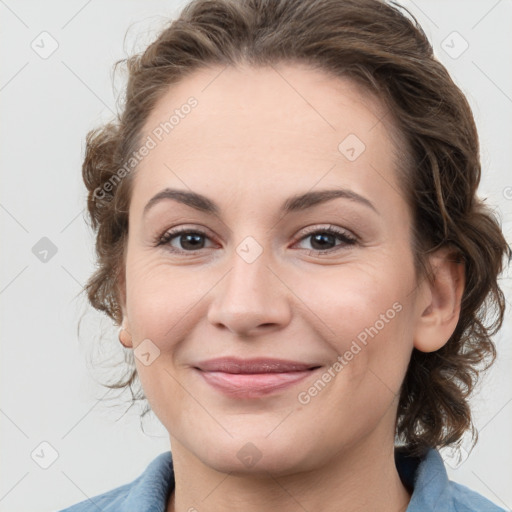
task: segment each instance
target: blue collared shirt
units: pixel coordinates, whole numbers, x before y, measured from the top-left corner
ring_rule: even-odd
[[[395,449],[395,460],[398,472],[405,486],[411,490],[412,496],[406,512],[504,512],[506,511],[474,491],[462,485],[449,480],[443,461],[438,451],[431,448],[423,458],[409,457],[399,449]],[[141,475],[132,482],[76,504],[58,512],[166,512],[168,499],[174,488],[174,472],[171,451],[160,454],[152,461]]]

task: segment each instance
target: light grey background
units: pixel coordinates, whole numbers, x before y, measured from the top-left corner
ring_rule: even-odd
[[[136,407],[123,416],[127,402],[100,400],[111,395],[94,381],[102,375],[92,371],[90,361],[107,360],[113,346],[111,363],[122,354],[113,325],[88,307],[83,295],[76,298],[94,267],[93,238],[84,221],[85,192],[80,173],[86,132],[109,118],[116,107],[110,72],[114,61],[144,47],[152,40],[168,16],[174,16],[185,2],[146,0],[121,1],[77,0],[28,1],[0,0],[0,161],[1,173],[0,206],[1,239],[0,282],[1,318],[1,428],[0,512],[39,512],[59,509],[135,479],[155,456],[170,448],[166,431],[154,416],[145,418],[142,431]],[[512,1],[418,0],[403,3],[419,18],[437,53],[470,100],[480,133],[484,174],[480,192],[499,211],[509,242],[512,224],[512,67]],[[485,495],[508,511],[512,506],[512,352],[510,310],[505,326],[496,340],[499,356],[495,367],[487,375],[472,402],[481,441],[458,467],[450,452],[444,455],[450,478]],[[58,252],[45,254],[36,245],[44,236],[51,240]],[[510,271],[502,281],[510,306],[512,295]],[[77,336],[78,320],[83,316],[82,329]],[[57,458],[46,470],[40,466],[51,463],[53,453]],[[47,55],[55,44],[59,45],[51,55]]]

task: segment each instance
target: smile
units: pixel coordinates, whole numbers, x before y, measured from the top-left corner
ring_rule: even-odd
[[[226,395],[235,398],[259,398],[288,388],[310,376],[321,365],[274,359],[258,359],[244,360],[233,358],[222,358],[199,363],[195,368],[207,384]]]

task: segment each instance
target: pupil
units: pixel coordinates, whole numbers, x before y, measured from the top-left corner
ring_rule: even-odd
[[[318,234],[313,236],[313,243],[312,245],[314,246],[316,242],[321,242],[319,247],[316,248],[319,249],[325,249],[325,242],[333,244],[334,242],[334,235],[326,234]]]
[[[189,243],[189,249],[197,249],[199,244],[201,246],[202,239],[202,235],[198,234],[187,234],[182,236],[182,247],[186,249]],[[315,247],[320,250],[325,249],[325,244],[335,244],[334,235],[326,234],[317,234],[313,236],[313,246],[318,243],[319,247]]]
[[[183,241],[185,242],[181,244],[184,249],[187,249],[186,245],[189,244],[191,249],[197,249],[201,242],[202,235],[198,234],[185,234],[187,235],[182,235],[182,243]]]

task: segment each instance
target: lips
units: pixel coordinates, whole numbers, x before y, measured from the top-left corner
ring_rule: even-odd
[[[231,397],[242,398],[258,398],[284,389],[310,376],[312,372],[320,367],[320,365],[287,360],[262,358],[256,359],[219,358],[198,363],[195,367],[207,383],[215,389]]]
[[[298,371],[303,371],[318,367],[321,365],[310,364],[293,361],[278,359],[264,359],[264,358],[245,360],[236,358],[226,358],[228,357],[210,360],[197,364],[198,368],[203,371],[214,371],[235,374],[250,374],[273,373],[284,373]]]

